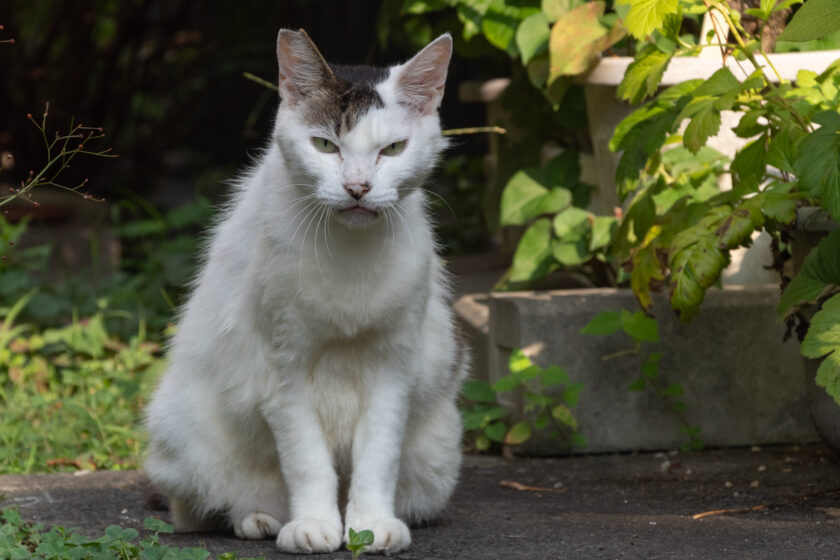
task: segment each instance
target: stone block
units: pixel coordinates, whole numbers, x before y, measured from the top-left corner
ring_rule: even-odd
[[[702,427],[701,438],[708,447],[810,442],[818,440],[809,416],[803,361],[794,338],[784,342],[784,327],[777,322],[775,310],[779,295],[778,286],[710,289],[699,314],[689,323],[681,323],[670,310],[665,294],[656,294],[653,311],[659,323],[660,343],[645,343],[646,351],[661,352],[660,377],[662,384],[681,383],[684,389],[685,414],[690,424]],[[586,384],[574,413],[589,445],[574,452],[606,452],[679,448],[687,439],[681,421],[664,399],[650,390],[632,392],[627,387],[640,376],[641,357],[622,352],[633,348],[632,340],[622,332],[607,336],[581,335],[580,330],[599,312],[609,310],[638,310],[638,305],[630,289],[588,289],[539,292],[497,293],[490,295],[489,374],[491,382],[507,374],[507,361],[513,349],[530,347],[534,352],[532,359],[542,367],[554,364],[564,367],[572,380]],[[525,454],[556,454],[570,451],[565,441],[537,436],[517,450]],[[521,412],[521,399],[515,397],[507,403]]]

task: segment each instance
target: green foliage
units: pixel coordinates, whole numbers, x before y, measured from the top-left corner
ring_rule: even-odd
[[[809,0],[800,8],[778,39],[786,41],[799,42],[819,39],[840,29],[840,5],[834,0]],[[753,14],[762,19],[769,17],[770,6],[765,6],[766,2],[762,2],[762,14]]]
[[[660,28],[663,24],[667,15],[677,13],[679,0],[618,0],[617,4],[631,7],[624,23],[630,33],[639,39],[644,39],[656,29]]]
[[[583,4],[569,11],[557,19],[551,31],[550,44],[550,66],[548,80],[549,86],[553,85],[559,78],[579,75],[588,70],[597,60],[601,52],[619,40],[623,35],[623,28],[618,24],[610,28],[601,24],[605,8],[605,2],[595,1]]]
[[[840,241],[840,230],[834,230],[821,240],[816,247],[809,252],[799,272],[785,288],[782,294],[777,310],[780,319],[788,316],[802,307],[816,304],[821,297],[832,290],[840,289]]]
[[[733,32],[737,41],[728,47],[760,68],[745,79],[738,79],[728,68],[722,68],[704,81],[692,80],[672,86],[632,113],[619,124],[609,147],[623,151],[616,177],[620,194],[631,198],[628,209],[618,227],[612,248],[626,261],[632,287],[644,309],[651,308],[650,291],[668,285],[672,306],[683,320],[690,320],[698,311],[707,289],[715,285],[728,262],[731,249],[751,244],[751,234],[763,228],[777,236],[794,220],[796,207],[806,201],[824,206],[835,218],[840,216],[840,65],[834,64],[821,75],[801,71],[795,87],[783,82],[777,87],[767,73],[773,66],[760,64],[738,25]],[[648,44],[639,51],[636,63],[629,68],[620,88],[625,98],[636,101],[655,91],[661,77],[660,64],[667,56],[691,54],[698,48],[680,41],[672,54]],[[656,3],[643,0],[624,0],[630,9],[624,24],[639,38],[655,33],[676,38],[668,14],[685,9],[684,3]],[[714,193],[716,177],[727,171],[726,160],[706,147],[709,138],[720,131],[720,111],[735,110],[744,114],[734,133],[753,140],[739,150],[728,166],[734,188],[729,193]],[[779,6],[764,2],[757,17],[765,18]],[[669,145],[679,140],[687,152],[680,153]],[[735,14],[721,5],[727,18],[734,22]],[[795,290],[807,283],[806,279],[792,284]],[[686,120],[688,124],[680,136],[678,130]],[[768,163],[781,170],[781,175],[768,167]]]
[[[9,308],[0,309],[3,322],[0,326],[0,429],[0,473],[110,468],[138,468],[143,437],[140,423],[142,406],[164,365],[159,344],[146,340],[145,325],[141,321],[139,331],[126,342],[107,332],[105,324],[105,309],[63,327],[44,329],[18,322],[19,315],[35,293],[31,293]]]
[[[373,532],[369,530],[364,530],[357,533],[354,529],[350,528],[348,541],[345,546],[346,546],[347,550],[351,551],[353,560],[356,560],[364,551],[366,547],[372,545],[375,537]]]
[[[572,382],[564,369],[558,366],[550,366],[544,369],[536,365],[520,350],[514,350],[509,361],[509,374],[496,381],[492,386],[484,381],[466,381],[462,393],[468,402],[461,410],[465,430],[474,434],[474,445],[479,452],[490,448],[494,442],[509,445],[517,445],[528,441],[535,432],[548,430],[552,437],[566,437],[572,446],[586,446],[585,439],[578,431],[578,423],[571,410],[577,403],[584,384]],[[511,422],[511,409],[499,403],[510,396],[524,400],[524,418]]]
[[[530,225],[523,235],[515,252],[511,269],[498,288],[503,289],[517,289],[529,285],[559,266],[571,267],[584,265],[594,259],[606,260],[605,249],[609,244],[616,227],[617,218],[597,216],[580,208],[588,203],[589,186],[580,182],[580,169],[575,152],[564,152],[554,158],[541,168],[527,168],[514,174],[503,190],[501,209],[501,224],[506,225]]]
[[[640,360],[640,375],[628,385],[628,390],[635,392],[650,390],[667,402],[673,412],[683,425],[681,430],[689,437],[682,447],[684,451],[702,449],[704,445],[700,437],[701,427],[691,425],[685,412],[686,404],[680,398],[685,391],[680,383],[672,383],[665,385],[660,376],[660,361],[663,354],[647,350],[647,343],[659,343],[659,330],[656,320],[639,311],[632,313],[626,310],[619,311],[604,311],[593,317],[580,333],[598,336],[608,336],[623,330],[633,343],[633,348],[602,358],[606,360],[627,355],[636,355]]]
[[[144,526],[148,533],[142,536],[136,529],[112,525],[106,528],[102,537],[90,538],[73,529],[54,527],[47,531],[42,525],[24,522],[16,508],[6,508],[0,514],[0,558],[7,560],[39,559],[44,560],[204,560],[210,557],[210,552],[203,548],[181,548],[160,544],[160,535],[173,533],[174,527],[154,518],[145,518]],[[236,560],[236,553],[226,553],[220,556],[220,560]],[[252,560],[265,560],[261,558]]]
[[[51,282],[48,275],[50,248],[46,245],[20,249],[15,244],[27,228],[28,220],[10,224],[0,214],[0,253],[5,259],[0,258],[0,302],[17,301],[35,286],[38,290],[21,314],[21,319],[47,326],[58,326],[72,320],[73,314],[90,315],[102,309],[108,309],[105,319],[109,328],[127,340],[136,329],[137,317],[143,317],[152,333],[161,333],[172,320],[175,305],[180,302],[195,271],[201,240],[199,231],[206,228],[214,212],[211,203],[200,195],[192,202],[162,213],[141,199],[123,199],[112,207],[113,230],[121,240],[121,260],[118,271],[105,278],[93,280],[82,271],[67,272],[60,283]]]
[[[835,294],[823,304],[821,310],[816,313],[811,322],[808,332],[803,341],[801,348],[803,355],[810,358],[823,358],[817,372],[816,383],[824,388],[840,406],[840,350],[840,307],[840,294]]]

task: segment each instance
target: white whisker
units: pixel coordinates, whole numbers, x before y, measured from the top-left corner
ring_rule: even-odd
[[[324,236],[326,249],[331,262],[335,262],[334,258],[331,252],[329,244],[329,227],[332,211],[333,209],[328,207],[326,210],[326,218],[324,221]]]
[[[401,220],[409,237],[412,248],[412,250],[416,251],[416,247],[414,242],[413,237],[407,222],[403,216],[399,209],[400,203],[398,202],[392,207],[396,213],[397,217]]]

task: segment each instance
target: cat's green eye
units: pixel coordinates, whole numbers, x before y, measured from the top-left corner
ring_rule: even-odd
[[[324,153],[335,153],[338,151],[338,147],[334,143],[329,140],[325,138],[319,137],[313,137],[312,142],[316,149]]]
[[[395,142],[387,146],[380,151],[382,155],[390,156],[394,156],[398,155],[404,151],[407,141],[403,140],[401,141]]]

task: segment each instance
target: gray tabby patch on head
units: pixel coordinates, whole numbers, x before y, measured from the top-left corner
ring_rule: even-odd
[[[388,77],[388,69],[365,66],[353,66],[331,65],[327,63],[305,31],[281,30],[278,36],[277,52],[280,69],[279,87],[283,102],[299,105],[307,124],[330,128],[338,135],[348,132],[369,109],[384,107],[383,101],[375,90],[376,85]]]

